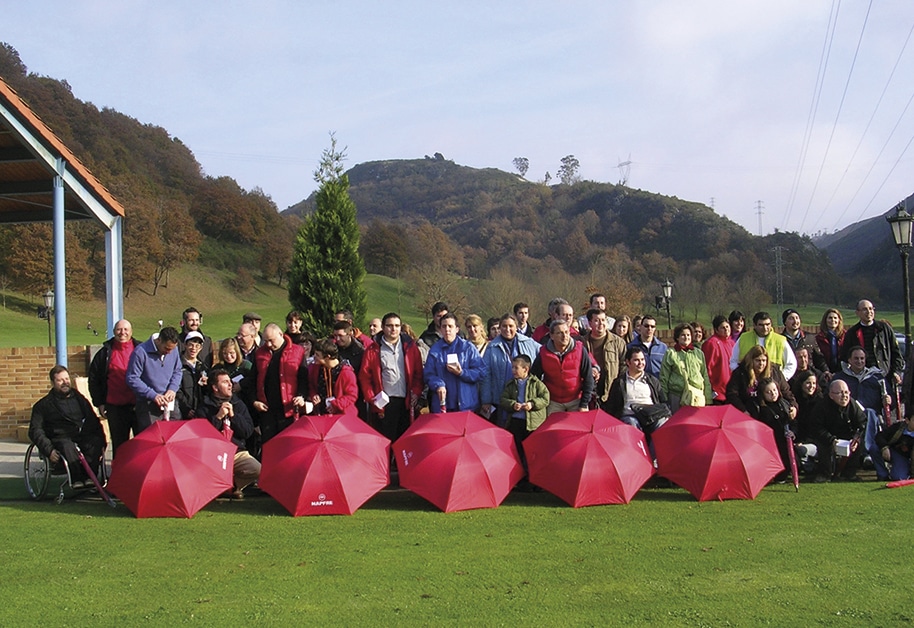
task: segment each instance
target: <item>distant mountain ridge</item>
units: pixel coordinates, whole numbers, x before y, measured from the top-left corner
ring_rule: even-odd
[[[816,238],[813,242],[827,253],[837,273],[851,284],[857,286],[859,298],[869,298],[880,301],[882,307],[901,309],[903,301],[900,257],[892,235],[891,227],[885,219],[897,213],[894,207],[881,215],[860,221],[844,228],[835,233]],[[904,200],[908,213],[914,212],[914,194]]]

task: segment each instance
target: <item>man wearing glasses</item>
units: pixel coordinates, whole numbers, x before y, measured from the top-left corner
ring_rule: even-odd
[[[632,347],[637,347],[642,350],[646,359],[645,371],[655,377],[659,377],[661,363],[667,350],[667,345],[659,340],[655,337],[656,325],[656,320],[652,315],[648,314],[642,317],[638,330],[638,337],[627,346]]]
[[[242,359],[247,360],[253,364],[253,355],[258,346],[257,339],[258,334],[255,327],[252,323],[246,322],[240,326],[236,336],[242,355]]]

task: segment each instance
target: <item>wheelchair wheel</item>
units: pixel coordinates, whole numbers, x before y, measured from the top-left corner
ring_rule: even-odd
[[[51,466],[49,462],[40,452],[33,443],[28,448],[25,456],[24,465],[24,477],[25,487],[31,499],[38,500],[44,498],[48,487],[51,473]]]

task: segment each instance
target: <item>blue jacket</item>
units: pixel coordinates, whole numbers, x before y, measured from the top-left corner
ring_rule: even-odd
[[[652,340],[650,347],[644,345],[639,337],[627,346],[630,347],[636,346],[642,349],[645,355],[646,361],[646,371],[655,377],[659,378],[660,374],[660,370],[663,358],[668,348],[666,344],[658,340],[655,336]]]
[[[508,342],[500,335],[490,342],[484,358],[488,370],[480,386],[481,403],[497,406],[499,403],[506,384],[512,380],[511,360],[514,355],[526,354],[533,363],[539,353],[540,345],[531,338],[518,333],[514,341]],[[516,350],[512,356],[513,344],[516,344]]]
[[[468,341],[458,337],[449,345],[443,338],[434,343],[429,351],[424,369],[424,381],[429,388],[430,410],[434,414],[441,411],[439,399],[436,391],[443,386],[447,389],[446,404],[450,410],[465,410],[476,411],[480,407],[478,383],[483,380],[487,372],[486,364],[476,348]],[[459,377],[447,370],[447,358],[448,354],[456,354],[462,371]]]
[[[176,348],[166,355],[163,361],[158,353],[154,341],[150,338],[135,348],[129,360],[126,376],[127,385],[133,390],[139,401],[153,402],[158,394],[164,394],[169,390],[177,392],[182,380],[182,372],[180,352]]]

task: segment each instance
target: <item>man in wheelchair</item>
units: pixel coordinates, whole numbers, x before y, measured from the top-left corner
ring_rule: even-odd
[[[56,467],[62,458],[67,462],[70,473],[72,489],[83,488],[91,484],[79,460],[77,445],[91,468],[97,476],[100,459],[106,445],[106,439],[99,419],[89,401],[71,385],[69,370],[60,364],[50,370],[51,391],[33,406],[29,429],[29,437],[43,455]]]

